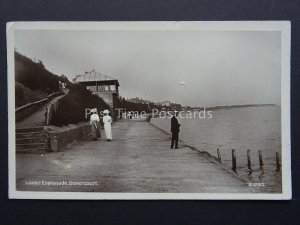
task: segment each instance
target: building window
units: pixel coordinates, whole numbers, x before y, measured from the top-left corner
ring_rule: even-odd
[[[101,85],[102,86],[98,86],[98,91],[100,92],[104,92],[105,91],[105,87]]]
[[[88,89],[93,92],[97,91],[96,90],[96,86],[88,86]]]
[[[110,85],[110,90],[112,91],[116,91],[115,85]]]

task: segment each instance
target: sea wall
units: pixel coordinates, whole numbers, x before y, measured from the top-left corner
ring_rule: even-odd
[[[59,128],[59,127],[50,126],[51,131],[49,131],[49,135],[50,151],[54,152],[61,151],[69,144],[80,141],[81,140],[86,140],[90,136],[91,128],[89,124],[87,123],[81,123],[74,125],[70,125]]]

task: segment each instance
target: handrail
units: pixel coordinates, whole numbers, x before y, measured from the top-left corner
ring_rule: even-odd
[[[63,94],[62,92],[56,92],[54,93],[53,93],[47,96],[46,98],[33,102],[27,104],[19,107],[15,110],[16,113],[25,109],[29,108],[30,106],[39,105],[41,103],[47,102],[52,99],[52,98]]]
[[[45,98],[41,100],[36,101],[22,106],[18,108],[15,110],[16,116],[16,121],[18,121],[24,118],[38,110],[41,106],[46,104],[47,103],[55,97],[65,94],[62,92],[56,92],[49,95]]]

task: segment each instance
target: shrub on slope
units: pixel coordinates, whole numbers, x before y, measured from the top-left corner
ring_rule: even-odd
[[[58,126],[61,126],[73,123],[76,123],[89,120],[89,115],[86,119],[85,114],[85,109],[97,108],[98,112],[99,112],[105,109],[109,109],[109,107],[101,98],[96,95],[94,95],[88,90],[87,90],[85,86],[79,85],[73,85],[68,94],[59,100],[57,111],[52,114],[51,124]]]
[[[26,87],[22,84],[16,81],[15,86],[15,99],[16,107],[20,107],[20,106],[28,104],[28,103],[40,100],[46,97],[48,95],[40,91],[33,91]]]

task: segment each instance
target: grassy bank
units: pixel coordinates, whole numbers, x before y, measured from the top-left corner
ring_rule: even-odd
[[[15,61],[15,84],[16,106],[18,107],[34,101],[40,100],[41,99],[52,93],[59,91],[59,81],[64,82],[71,84],[65,76],[59,76],[52,73],[46,69],[42,61],[35,62],[27,57],[15,51],[14,53]]]
[[[85,112],[86,109],[97,108],[98,112],[102,111],[105,109],[109,109],[109,107],[101,98],[96,95],[94,95],[88,90],[87,90],[85,86],[79,85],[73,85],[68,94],[60,99],[58,103],[58,107],[56,111],[52,113],[52,118],[50,122],[52,125],[61,126],[66,125],[72,123],[76,123],[89,120],[89,116],[86,117]]]

